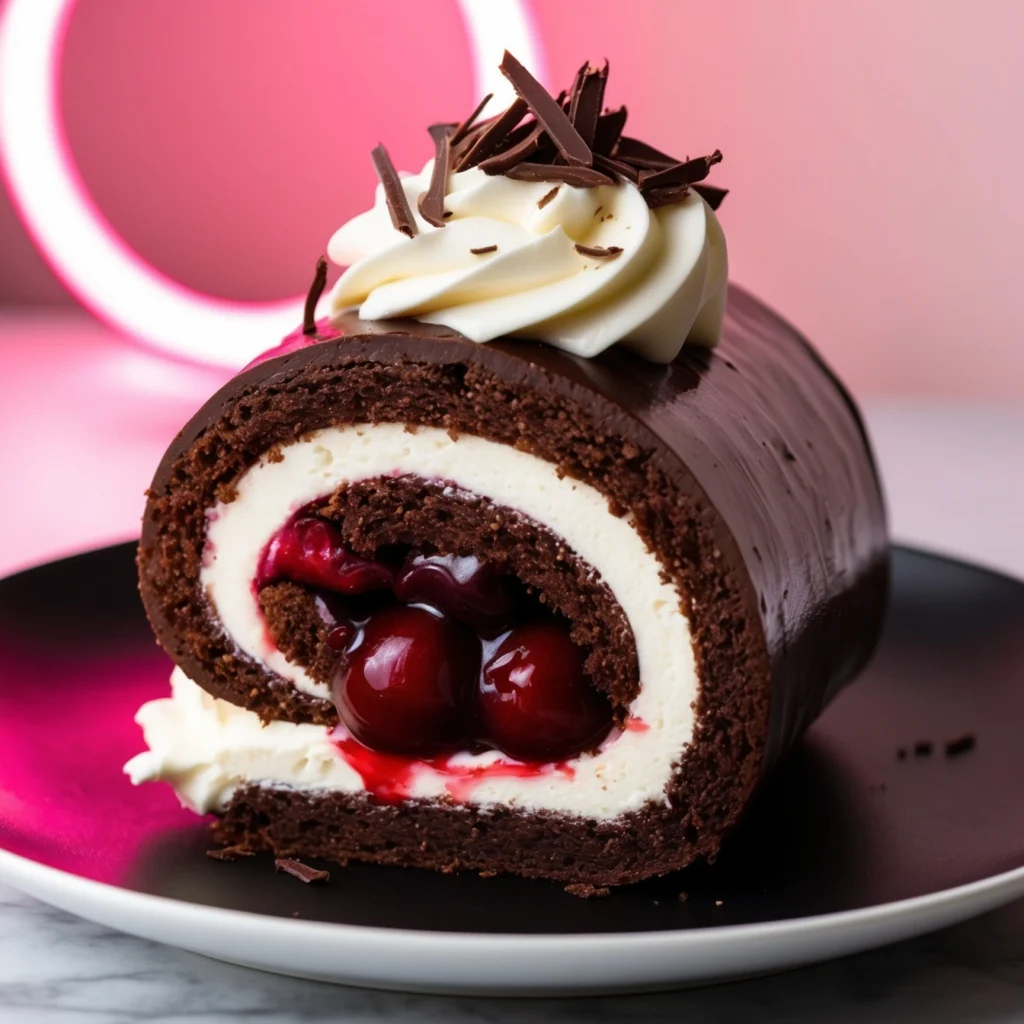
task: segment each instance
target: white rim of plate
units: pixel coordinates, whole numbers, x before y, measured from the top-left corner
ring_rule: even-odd
[[[42,888],[61,897],[76,893],[129,909],[146,909],[166,921],[215,926],[222,923],[243,927],[259,919],[283,938],[312,933],[350,938],[361,943],[394,949],[395,943],[407,943],[410,952],[433,952],[444,944],[446,957],[452,952],[485,954],[510,946],[527,947],[539,956],[562,949],[568,944],[592,950],[638,951],[669,945],[680,949],[732,944],[745,939],[776,939],[807,935],[931,911],[954,909],[965,903],[980,906],[979,913],[1024,893],[1024,866],[951,888],[863,908],[759,923],[651,931],[594,933],[476,933],[409,929],[294,919],[217,907],[140,892],[78,876],[0,848],[0,880],[35,897]],[[63,900],[51,904],[63,907]]]

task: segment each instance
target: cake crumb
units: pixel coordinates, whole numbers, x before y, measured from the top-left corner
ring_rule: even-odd
[[[920,757],[927,757],[931,755],[933,751],[933,743],[930,741],[919,741],[914,744],[913,751],[915,756]]]
[[[976,737],[970,733],[966,733],[960,736],[946,742],[945,747],[945,756],[948,758],[958,757],[974,749],[976,745]]]
[[[214,860],[228,862],[247,857],[251,857],[255,855],[253,851],[242,845],[234,845],[225,847],[209,849],[205,852],[207,857]]]
[[[715,907],[719,907],[723,906],[724,901],[720,900],[716,900],[715,903]]]
[[[306,884],[325,882],[329,881],[330,875],[328,871],[317,869],[298,860],[287,858],[279,858],[274,861],[275,870],[291,875]]]
[[[607,887],[596,887],[588,883],[573,883],[564,887],[564,891],[569,894],[581,898],[600,898],[610,896],[610,889]]]
[[[689,895],[687,891],[683,891],[678,894],[678,902],[685,902],[689,899]]]
[[[496,870],[489,869],[478,872],[479,877],[483,879],[488,879],[496,877],[498,873]]]

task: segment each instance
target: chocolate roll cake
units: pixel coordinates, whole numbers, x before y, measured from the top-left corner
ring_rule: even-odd
[[[321,260],[302,328],[227,384],[184,428],[165,455],[150,489],[138,559],[143,600],[159,641],[176,662],[171,695],[139,711],[149,749],[127,766],[134,781],[166,779],[196,812],[213,812],[220,843],[292,856],[543,877],[585,888],[626,884],[712,857],[765,775],[870,655],[880,632],[887,592],[888,552],[882,495],[865,431],[851,397],[803,338],[756,300],[726,283],[725,243],[714,210],[725,193],[703,183],[720,154],[680,162],[624,134],[625,110],[604,109],[605,68],[582,67],[569,93],[553,98],[509,55],[502,66],[518,98],[498,117],[432,126],[436,155],[419,176],[398,176],[382,146],[373,155],[381,182],[374,208],[339,229],[327,252],[347,268],[331,292],[329,315],[315,319],[327,267]]]

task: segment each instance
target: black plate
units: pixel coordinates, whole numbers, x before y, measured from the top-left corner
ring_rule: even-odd
[[[1024,584],[978,568],[906,549],[896,550],[893,602],[881,651],[863,678],[839,697],[761,794],[717,862],[594,900],[579,900],[550,883],[361,866],[332,870],[331,884],[311,888],[274,872],[268,857],[226,864],[207,859],[205,827],[177,808],[166,786],[131,787],[119,772],[124,759],[141,748],[141,736],[130,720],[137,703],[164,694],[170,663],[155,648],[136,596],[132,545],[120,545],[37,568],[0,582],[0,847],[80,875],[142,892],[265,914],[386,927],[497,933],[605,932],[672,929],[766,921],[860,908],[938,891],[1024,865],[1024,816],[1020,794],[1024,773]],[[948,757],[945,745],[967,735],[975,740],[974,749]]]

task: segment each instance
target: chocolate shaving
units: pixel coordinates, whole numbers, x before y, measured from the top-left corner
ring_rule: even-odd
[[[640,172],[634,167],[626,163],[600,154],[594,153],[594,167],[603,171],[623,176],[633,184],[640,184]]]
[[[592,69],[589,63],[584,65],[578,74],[570,99],[569,120],[588,147],[593,147],[597,127],[602,108],[609,67],[607,61],[602,69]]]
[[[537,208],[542,209],[554,199],[560,190],[561,185],[557,185],[549,190],[537,203]]]
[[[535,124],[528,133],[513,145],[480,162],[479,166],[485,173],[493,175],[505,173],[509,169],[522,162],[537,151],[546,135],[545,129],[539,124]]]
[[[428,126],[427,130],[436,146],[441,137],[452,135],[456,125],[450,122],[442,122]]]
[[[429,223],[436,227],[445,227],[444,214],[444,204],[447,191],[450,151],[450,136],[447,132],[435,137],[436,145],[436,154],[428,190],[420,195],[417,204],[421,216]]]
[[[637,167],[656,168],[665,168],[679,163],[678,159],[662,152],[647,144],[637,139],[625,136],[620,136],[611,154],[618,159],[625,160]]]
[[[488,93],[480,102],[470,115],[453,130],[451,140],[453,146],[462,140],[493,96],[493,93]]]
[[[627,119],[627,108],[623,106],[616,110],[604,113],[599,117],[592,146],[593,152],[609,156],[618,142]]]
[[[479,163],[497,151],[508,134],[522,119],[527,109],[527,103],[518,97],[501,115],[489,123],[486,127],[475,139],[472,145],[459,160],[454,169],[460,171]]]
[[[330,873],[325,870],[320,870],[294,859],[280,858],[274,861],[276,871],[286,873],[298,879],[306,884],[325,882],[330,880]]]
[[[559,182],[585,188],[613,184],[614,180],[599,171],[587,167],[564,165],[550,165],[535,163],[521,163],[505,172],[506,176],[515,180],[542,182]]]
[[[305,300],[302,333],[307,336],[313,336],[316,332],[316,308],[326,286],[327,276],[327,260],[322,256],[317,260],[315,275]]]
[[[493,244],[487,246],[470,249],[471,254],[480,255],[494,252],[498,250],[497,244]]]
[[[585,246],[576,242],[574,247],[577,252],[588,257],[601,259],[617,257],[623,250],[621,247],[615,246],[604,247],[594,246]]]
[[[206,856],[211,859],[219,861],[230,862],[243,858],[251,857],[255,856],[254,852],[246,847],[241,845],[233,845],[221,848],[209,849],[206,852]]]
[[[641,189],[655,189],[668,186],[681,185],[690,185],[704,180],[710,172],[712,166],[722,161],[722,153],[716,149],[712,154],[680,162],[664,169],[643,171],[640,176]]]
[[[701,183],[693,185],[693,191],[700,195],[713,211],[718,209],[724,199],[728,194],[728,190]]]
[[[531,109],[569,165],[588,167],[592,166],[592,154],[590,148],[572,124],[562,108],[519,61],[506,50],[500,65],[501,72],[510,82],[518,95]]]
[[[685,184],[666,188],[644,191],[643,195],[649,207],[655,209],[665,205],[678,202],[685,198],[690,192],[690,187]]]
[[[380,143],[372,152],[373,161],[379,178],[384,188],[385,197],[393,226],[400,232],[411,238],[418,233],[414,217],[408,203],[404,188],[385,147]]]
[[[933,745],[931,741],[919,741],[914,744],[913,749],[914,756],[923,757],[930,756],[933,750]]]
[[[622,134],[627,118],[626,106],[602,111],[609,69],[607,60],[601,68],[586,63],[577,70],[572,89],[552,97],[514,56],[505,51],[500,69],[518,94],[512,104],[498,116],[477,122],[490,96],[486,97],[461,124],[437,123],[428,128],[437,149],[429,189],[417,198],[420,213],[427,222],[440,228],[451,214],[443,209],[448,175],[476,166],[489,175],[504,175],[515,180],[570,185],[587,188],[614,184],[622,178],[638,187],[650,209],[678,202],[695,190],[713,210],[719,207],[728,190],[701,183],[723,155],[717,150],[707,156],[682,161],[639,140]],[[417,226],[383,146],[373,152],[395,227],[413,238]],[[553,188],[537,204],[542,209],[557,193]]]

